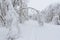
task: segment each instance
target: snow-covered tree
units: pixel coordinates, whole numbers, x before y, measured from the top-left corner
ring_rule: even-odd
[[[59,19],[59,16],[57,15],[55,15],[52,20],[52,23],[56,25],[59,25],[59,21],[58,23]]]
[[[0,25],[5,25],[5,19],[6,21],[5,17],[7,12],[7,4],[5,0],[1,0],[0,3],[0,16],[1,20],[0,20],[2,24]]]
[[[23,21],[27,20],[28,18],[27,19],[28,14],[28,10],[26,9],[23,10],[23,8],[27,8],[27,0],[20,0],[20,13],[19,14],[20,18],[20,22],[23,23]]]
[[[27,0],[12,0],[12,3],[14,8],[19,15],[20,24],[21,23],[25,22],[23,21],[27,19],[28,10],[24,9],[26,10],[22,10],[23,8],[27,8]]]
[[[5,27],[9,29],[9,31],[7,35],[5,36],[9,36],[7,38],[7,40],[14,40],[14,39],[19,37],[20,36],[19,33],[20,35],[20,30],[18,24],[18,16],[19,16],[15,9],[14,8],[11,0],[1,0],[0,3],[0,8],[1,6],[0,11],[0,21],[2,24],[1,23],[2,27]]]
[[[59,12],[60,8],[60,4],[56,3],[58,4],[52,4],[50,5],[42,11],[41,10],[42,17],[44,21],[45,22],[49,22],[47,23],[52,22],[52,19],[55,17],[52,17],[57,15],[60,16],[60,10]]]
[[[39,25],[43,25],[43,23],[40,12],[38,12],[40,11],[36,9],[31,7],[26,7],[28,8],[23,8],[24,11],[24,9],[28,10],[28,17],[27,15],[28,19],[36,20],[39,24]]]

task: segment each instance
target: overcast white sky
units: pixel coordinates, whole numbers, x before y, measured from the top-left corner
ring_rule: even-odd
[[[28,6],[31,7],[32,7],[41,11],[41,10],[45,8],[50,4],[55,3],[59,3],[60,1],[60,0],[29,0]]]

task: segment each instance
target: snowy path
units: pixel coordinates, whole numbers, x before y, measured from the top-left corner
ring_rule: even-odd
[[[57,26],[50,24],[46,24],[42,27],[40,27],[36,21],[28,20],[30,21],[26,21],[24,24],[20,24],[21,34],[22,37],[16,40],[60,40],[60,27],[56,25]]]
[[[19,24],[21,33],[20,32],[21,38],[15,40],[60,40],[60,26],[58,25],[59,26],[50,24],[44,24],[44,26],[39,26],[37,22],[32,20],[28,20],[30,21],[27,21],[23,24]],[[1,27],[0,28],[0,40],[5,40],[6,36],[8,33],[7,29],[8,31],[8,29]]]

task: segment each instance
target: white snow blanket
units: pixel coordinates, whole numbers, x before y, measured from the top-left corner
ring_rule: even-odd
[[[45,22],[44,26],[39,26],[38,22],[37,21],[29,20],[30,21],[26,21],[24,24],[20,24],[21,36],[19,39],[16,40],[60,40],[60,25],[47,24]]]

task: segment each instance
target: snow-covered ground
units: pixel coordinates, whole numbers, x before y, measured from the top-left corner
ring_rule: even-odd
[[[16,39],[17,40],[60,40],[60,25],[57,25],[47,24],[45,22],[44,26],[40,26],[37,21],[32,20],[28,20],[30,21],[27,21],[23,24],[19,24],[20,28],[20,38]],[[8,31],[9,30],[4,27],[0,27],[0,40],[5,40],[7,37]]]
[[[60,40],[60,26],[58,25],[46,24],[45,22],[44,26],[39,26],[38,22],[37,21],[29,20],[30,21],[26,21],[24,24],[20,24],[21,37],[22,38],[16,39],[19,40]]]
[[[8,29],[4,27],[0,27],[0,40],[6,40],[8,36],[7,37],[8,33]]]

